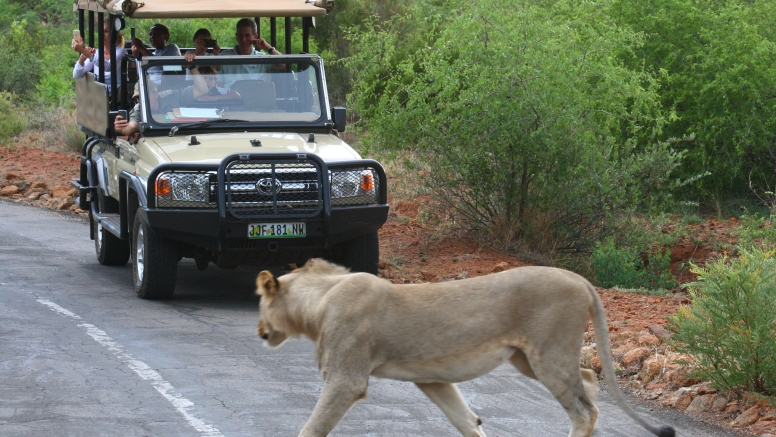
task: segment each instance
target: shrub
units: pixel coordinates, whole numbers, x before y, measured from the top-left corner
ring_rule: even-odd
[[[26,125],[25,117],[21,114],[20,109],[15,102],[16,96],[11,93],[0,91],[0,145],[4,145],[9,139],[20,133],[25,129]]]
[[[768,218],[758,215],[743,214],[740,219],[739,225],[733,234],[738,238],[738,243],[741,247],[748,248],[758,248],[764,250],[776,247],[776,226],[773,221],[774,216],[770,215]]]
[[[628,289],[662,290],[674,288],[677,284],[668,268],[670,263],[670,254],[666,251],[659,251],[647,254],[646,262],[639,256],[638,252],[630,248],[617,248],[612,239],[608,239],[603,243],[598,242],[592,254],[591,262],[598,287],[611,288],[618,287]]]
[[[692,271],[698,275],[698,282],[686,285],[693,299],[692,305],[682,307],[675,317],[669,317],[669,328],[674,334],[670,341],[678,351],[690,354],[698,360],[699,366],[697,371],[709,378],[717,388],[724,389],[752,391],[768,395],[776,395],[776,266],[775,251],[765,252],[757,249],[747,250],[742,248],[739,259],[720,258],[702,268],[694,266]]]

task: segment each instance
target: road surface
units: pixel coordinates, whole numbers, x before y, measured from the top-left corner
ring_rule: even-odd
[[[266,349],[256,335],[258,297],[252,295],[257,269],[222,270],[214,266],[200,273],[192,261],[181,261],[175,297],[168,301],[148,301],[137,298],[133,290],[131,266],[107,267],[97,264],[87,222],[79,217],[0,200],[0,436],[295,436],[309,417],[322,386],[309,340],[290,341],[278,349]],[[482,418],[487,436],[568,436],[570,421],[545,388],[504,365],[487,376],[459,385],[470,406]],[[436,407],[411,383],[371,379],[367,400],[355,405],[333,432],[332,436],[455,436],[459,434]],[[650,436],[621,412],[604,390],[599,403],[600,413],[595,437]],[[636,405],[637,410],[652,422],[674,425],[682,436],[732,436],[736,435],[692,420],[679,413]]]

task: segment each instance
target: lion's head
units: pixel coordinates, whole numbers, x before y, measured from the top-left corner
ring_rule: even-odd
[[[289,337],[287,333],[280,329],[277,324],[273,323],[273,313],[283,310],[283,298],[281,290],[281,285],[271,272],[267,271],[262,271],[258,276],[256,280],[257,289],[256,292],[260,297],[259,308],[259,320],[257,330],[259,336],[266,341],[269,346],[274,347],[278,347]]]

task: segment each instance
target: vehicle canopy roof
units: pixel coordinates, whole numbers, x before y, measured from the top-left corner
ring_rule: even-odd
[[[147,0],[143,1],[121,0],[75,0],[76,9],[106,13],[140,19],[145,18],[229,18],[252,17],[313,17],[326,15],[333,8],[334,0],[191,0]]]

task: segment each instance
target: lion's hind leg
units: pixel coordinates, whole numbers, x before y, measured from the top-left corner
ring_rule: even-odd
[[[598,414],[598,409],[594,404],[597,393],[597,384],[594,373],[588,370],[579,368],[579,356],[555,349],[554,353],[550,352],[538,357],[530,355],[523,355],[527,360],[521,360],[519,355],[510,359],[513,365],[526,375],[535,377],[551,392],[567,413],[572,423],[572,428],[568,437],[591,437]],[[526,364],[531,373],[526,373],[525,368]]]
[[[471,410],[465,402],[460,392],[455,384],[447,383],[416,383],[417,386],[441,409],[451,422],[461,433],[464,437],[486,437],[480,426],[482,422]]]

